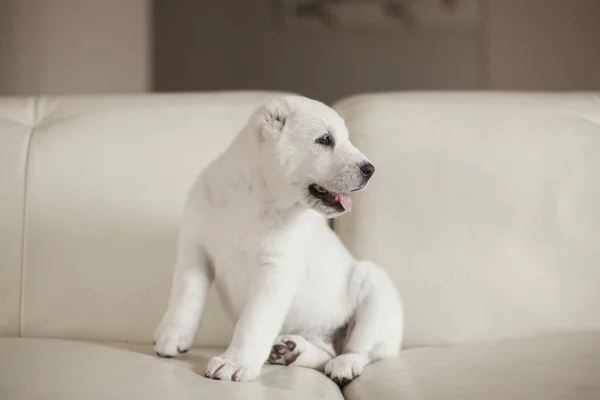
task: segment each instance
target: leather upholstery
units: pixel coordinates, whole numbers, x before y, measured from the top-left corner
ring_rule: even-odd
[[[533,399],[548,400],[563,400],[567,399],[594,400],[600,398],[600,332],[581,332],[494,343],[460,345],[448,347],[416,348],[402,352],[400,357],[380,361],[367,368],[361,377],[344,389],[344,397],[349,400],[483,400],[529,400]]]
[[[209,358],[218,354],[218,350],[195,349],[178,359],[161,359],[153,355],[151,346],[79,342],[48,339],[14,338],[0,338],[0,353],[3,359],[0,363],[0,399],[5,400],[23,400],[34,399],[57,400],[83,399],[88,400],[130,400],[134,399],[163,400],[211,399],[228,400],[241,399],[342,400],[343,396],[336,384],[315,370],[303,368],[289,368],[273,366],[265,366],[261,375],[256,381],[240,383],[221,382],[202,377],[201,372]]]
[[[490,341],[582,330],[600,330],[600,140],[600,98],[594,93],[553,94],[424,94],[366,95],[344,100],[336,107],[346,120],[355,144],[370,157],[377,170],[367,189],[356,196],[354,211],[334,223],[335,228],[357,257],[375,260],[387,268],[400,290],[406,310],[406,346],[413,347]]]
[[[21,292],[21,278],[23,225],[25,188],[25,174],[29,141],[32,133],[34,104],[33,99],[0,99],[0,336],[18,336],[20,332]]]
[[[76,399],[214,399],[278,399],[282,397],[293,399],[342,399],[342,394],[334,383],[311,369],[265,366],[258,381],[240,384],[212,381],[199,376],[208,358],[219,353],[218,349],[195,348],[179,359],[164,360],[152,356],[152,346],[117,343],[91,343],[46,339],[0,338],[0,396],[3,400],[44,399],[53,400]],[[571,398],[579,400],[596,400],[600,391],[600,334],[587,332],[487,344],[475,344],[436,348],[418,348],[405,351],[397,358],[380,361],[368,367],[363,375],[344,389],[343,394],[347,400],[397,400],[425,400],[532,399],[559,400]]]
[[[20,315],[23,336],[83,339],[151,343],[153,332],[165,309],[170,289],[180,212],[189,188],[198,172],[224,149],[259,104],[279,93],[249,93],[189,95],[64,97],[23,100],[5,99],[0,111],[2,118],[2,152],[8,154],[0,161],[9,165],[0,172],[2,187],[2,213],[10,224],[0,228],[7,239],[0,244],[8,249],[0,253],[3,265],[0,271],[3,286],[0,319],[5,334],[17,335]],[[225,346],[229,342],[232,326],[213,293],[197,344]],[[27,169],[24,259],[21,267],[21,247],[26,144],[33,129]]]
[[[426,94],[388,94],[351,97],[335,105],[347,121],[354,143],[369,156],[378,169],[366,191],[356,194],[353,211],[334,223],[335,230],[358,257],[372,259],[387,267],[405,302],[407,347],[398,358],[373,364],[343,392],[347,399],[524,399],[599,398],[600,348],[600,183],[600,99],[593,93],[549,94],[480,93]],[[300,368],[266,366],[258,381],[244,385],[212,381],[199,375],[207,359],[229,343],[232,325],[212,292],[195,348],[179,360],[165,360],[152,356],[152,333],[163,314],[170,289],[180,211],[194,176],[225,147],[260,103],[281,93],[241,92],[196,94],[46,98],[0,98],[0,355],[0,399],[261,398],[342,399],[342,391],[320,373]]]

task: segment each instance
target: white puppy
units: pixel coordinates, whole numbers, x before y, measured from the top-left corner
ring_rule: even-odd
[[[395,287],[383,269],[371,262],[355,260],[327,224],[325,217],[334,217],[352,208],[348,193],[364,188],[375,168],[350,142],[345,123],[335,111],[320,102],[301,97],[290,96],[269,102],[255,112],[246,126],[223,154],[206,168],[192,187],[182,220],[171,298],[168,309],[155,335],[155,350],[160,356],[171,357],[189,350],[197,332],[209,285],[214,281],[226,309],[237,322],[231,344],[223,354],[210,360],[204,374],[213,379],[244,381],[256,379],[265,361],[276,364],[303,366],[322,370],[341,386],[361,374],[365,366],[375,360],[396,355],[401,346],[403,328],[401,303]]]

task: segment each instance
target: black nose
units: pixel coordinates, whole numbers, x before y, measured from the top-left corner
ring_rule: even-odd
[[[369,162],[363,163],[360,167],[361,172],[365,178],[369,179],[372,176],[375,171],[375,167]]]

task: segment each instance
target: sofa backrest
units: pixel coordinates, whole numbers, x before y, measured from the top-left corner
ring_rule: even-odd
[[[353,212],[335,221],[334,226],[344,241],[359,258],[372,259],[387,268],[399,289],[406,307],[406,346],[437,345],[498,340],[568,331],[600,330],[600,96],[592,93],[538,94],[497,93],[404,94],[360,95],[337,103],[336,108],[346,120],[354,142],[374,163],[377,171],[366,190],[356,195]]]
[[[358,95],[335,105],[348,123],[354,143],[370,157],[378,170],[366,190],[355,195],[354,210],[333,224],[344,241],[359,258],[373,259],[389,270],[405,301],[407,346],[499,340],[573,330],[600,329],[600,99],[589,93],[559,94],[408,94]],[[199,94],[0,99],[0,335],[70,338],[149,343],[168,302],[180,215],[189,187],[199,171],[226,147],[257,106],[280,93],[243,92]],[[230,341],[232,326],[212,289],[197,344],[223,346]]]
[[[21,293],[24,207],[25,189],[25,175],[28,144],[32,129],[32,101],[25,99],[0,99],[0,336],[16,336],[20,333]]]
[[[110,341],[151,342],[153,332],[166,308],[171,284],[180,214],[190,186],[199,171],[225,148],[261,103],[281,94],[247,92],[190,95],[108,96],[20,99],[3,98],[0,104],[0,335],[91,339]],[[230,338],[232,325],[212,292],[198,343],[206,345],[226,345]]]

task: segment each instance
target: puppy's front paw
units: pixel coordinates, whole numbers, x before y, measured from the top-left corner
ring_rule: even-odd
[[[194,341],[195,331],[194,327],[179,323],[166,320],[164,320],[157,329],[155,333],[155,344],[154,348],[157,355],[166,358],[170,358],[186,352],[190,349]]]
[[[237,362],[235,362],[225,356],[225,354],[217,357],[213,357],[208,363],[205,369],[205,377],[216,380],[235,381],[250,381],[255,379],[260,374],[260,365],[258,367],[253,367]]]

